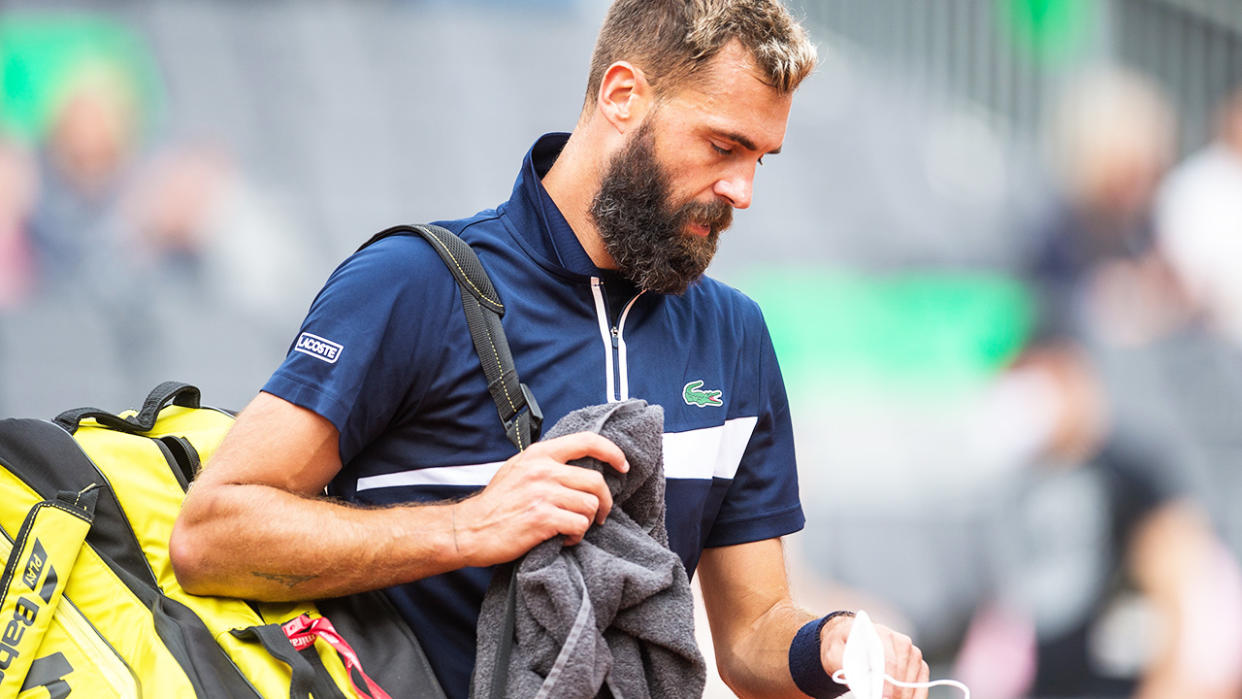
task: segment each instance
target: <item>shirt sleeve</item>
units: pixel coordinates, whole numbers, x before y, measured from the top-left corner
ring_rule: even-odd
[[[394,236],[375,243],[347,259],[333,273],[315,299],[283,363],[264,386],[263,390],[326,417],[340,432],[341,459],[346,462],[385,429],[402,405],[418,394],[418,386],[425,381],[425,369],[414,360],[438,314],[456,302],[456,284],[428,244],[410,236]]]
[[[760,315],[757,351],[758,401],[757,419],[737,472],[728,490],[706,542],[709,547],[733,545],[777,537],[801,530],[806,522],[800,503],[793,434],[787,397],[774,349],[767,329]]]

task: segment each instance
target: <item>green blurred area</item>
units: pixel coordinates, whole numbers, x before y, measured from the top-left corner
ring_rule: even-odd
[[[145,40],[123,24],[107,16],[75,12],[26,13],[0,15],[0,132],[26,142],[36,142],[44,136],[55,108],[64,91],[86,70],[108,70],[125,81],[133,93],[139,111],[140,129],[152,129],[162,108],[162,85],[157,67]]]
[[[996,0],[1002,33],[1012,39],[1016,47],[1037,63],[1051,65],[1071,61],[1086,49],[1096,29],[1098,4],[1093,0]]]
[[[785,267],[754,271],[740,280],[738,285],[762,306],[791,395],[802,387],[811,390],[865,390],[894,393],[944,393],[976,386],[1012,361],[1027,340],[1034,318],[1034,300],[1023,283],[1000,274],[928,271],[876,275],[837,270]]]

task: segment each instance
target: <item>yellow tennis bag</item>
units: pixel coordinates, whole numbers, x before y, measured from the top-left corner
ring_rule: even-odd
[[[155,388],[140,409],[116,415],[90,408],[68,411],[53,420],[0,419],[0,558],[7,559],[0,585],[0,697],[38,698],[89,697],[332,698],[443,697],[418,642],[381,592],[313,603],[263,603],[187,594],[178,583],[169,560],[168,540],[188,484],[214,451],[234,418],[227,412],[201,406],[198,388],[170,381]]]

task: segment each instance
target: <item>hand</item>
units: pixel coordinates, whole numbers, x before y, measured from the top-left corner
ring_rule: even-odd
[[[925,683],[929,681],[930,672],[928,664],[923,661],[922,653],[908,636],[895,632],[882,625],[876,624],[875,629],[884,648],[885,662],[885,674],[898,681],[910,683]],[[847,616],[838,616],[828,622],[821,632],[821,659],[825,672],[831,675],[842,668],[845,646],[854,620]],[[885,681],[882,695],[884,699],[927,699],[928,688],[913,689],[897,687]]]
[[[590,469],[568,465],[569,461],[589,457],[605,462],[624,474],[629,468],[623,452],[614,443],[595,433],[583,432],[539,442],[506,461],[484,489],[475,495],[451,506],[455,545],[465,560],[465,565],[484,566],[511,561],[540,543],[557,535],[566,535],[566,545],[578,544],[592,523],[603,523],[613,505],[612,496],[601,474]]]

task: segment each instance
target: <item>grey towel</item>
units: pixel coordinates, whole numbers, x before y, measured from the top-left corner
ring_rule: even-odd
[[[581,431],[596,432],[614,441],[624,452],[631,468],[626,475],[595,459],[582,459],[574,463],[602,472],[614,498],[614,506],[605,524],[592,526],[578,545],[565,547],[561,536],[542,543],[513,564],[498,567],[483,603],[478,625],[477,659],[470,694],[478,699],[491,697],[507,602],[511,596],[516,600],[515,635],[503,696],[587,699],[602,695],[622,699],[702,697],[706,666],[694,639],[693,600],[686,572],[679,557],[669,550],[665,521],[665,487],[662,456],[663,411],[639,399],[579,409],[563,417],[544,437],[549,438]]]

